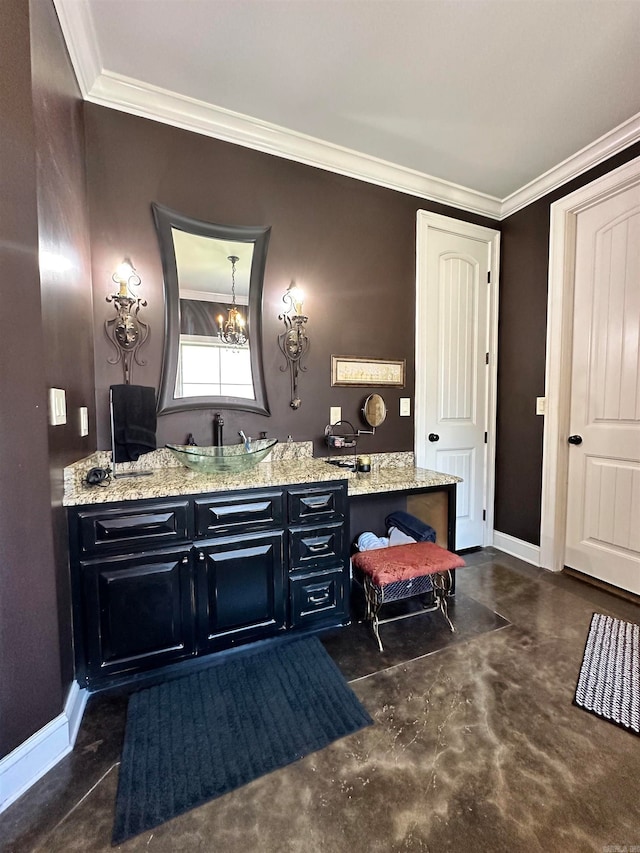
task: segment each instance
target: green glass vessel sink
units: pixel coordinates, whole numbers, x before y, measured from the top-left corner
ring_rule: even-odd
[[[217,446],[166,445],[176,459],[184,465],[189,468],[202,473],[237,474],[247,471],[266,458],[279,439],[259,439],[251,442],[250,450],[246,450],[243,443],[231,445]]]

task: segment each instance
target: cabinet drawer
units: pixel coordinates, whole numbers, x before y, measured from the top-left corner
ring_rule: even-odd
[[[333,519],[346,517],[346,487],[341,483],[336,484],[323,484],[319,487],[306,486],[296,487],[288,490],[288,508],[289,520],[291,524],[306,523],[314,523],[328,521]]]
[[[290,594],[290,627],[295,628],[315,622],[329,620],[335,623],[344,622],[346,601],[345,590],[345,573],[340,569],[336,569],[290,578],[289,584]]]
[[[105,551],[136,549],[146,548],[151,545],[162,545],[188,540],[188,517],[189,501],[185,500],[142,507],[137,509],[131,508],[123,509],[82,511],[78,515],[78,522],[81,553],[97,553]]]
[[[195,499],[195,516],[196,536],[226,535],[238,532],[246,532],[282,526],[283,518],[283,491],[251,492],[251,495],[241,494],[232,497],[227,493],[224,497]]]
[[[290,570],[304,569],[316,567],[323,567],[336,566],[342,563],[344,551],[344,526],[342,521],[313,528],[295,528],[290,530],[289,539]]]

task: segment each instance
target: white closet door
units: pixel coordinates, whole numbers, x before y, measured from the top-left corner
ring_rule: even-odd
[[[462,235],[446,228],[446,222],[442,228],[429,227],[424,262],[424,307],[418,333],[418,353],[424,352],[424,363],[417,365],[416,382],[425,384],[415,392],[425,402],[416,436],[417,463],[431,469],[460,476],[462,480],[457,489],[456,547],[462,549],[485,544],[485,507],[487,463],[488,395],[488,376],[490,285],[488,280],[493,246],[485,233],[477,238]]]
[[[640,594],[640,186],[636,185],[578,214],[576,224],[576,255],[569,468],[565,565],[617,586]]]

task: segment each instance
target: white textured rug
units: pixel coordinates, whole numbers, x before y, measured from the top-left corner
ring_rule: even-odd
[[[598,613],[593,613],[574,701],[576,705],[601,717],[640,735],[640,626]]]

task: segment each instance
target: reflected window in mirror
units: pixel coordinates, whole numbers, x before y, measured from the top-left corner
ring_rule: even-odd
[[[158,412],[211,407],[248,410],[268,414],[262,362],[261,319],[262,290],[267,247],[270,229],[266,227],[224,226],[194,220],[158,205],[152,205],[161,247],[165,284],[165,342]]]
[[[238,397],[249,400],[254,400],[254,391],[251,368],[249,346],[233,347],[215,339],[181,334],[175,393],[175,398],[210,396]]]

